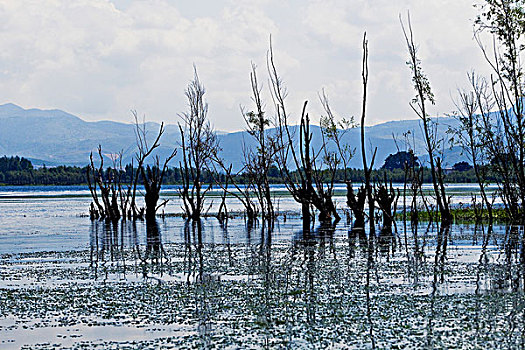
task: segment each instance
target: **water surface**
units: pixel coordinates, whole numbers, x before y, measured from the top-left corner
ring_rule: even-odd
[[[0,348],[86,348],[130,347],[136,348],[371,348],[373,343],[377,348],[516,348],[525,345],[523,282],[524,278],[523,231],[522,227],[458,225],[445,229],[435,224],[421,223],[414,228],[397,221],[397,232],[385,235],[378,226],[372,254],[368,254],[369,232],[359,233],[344,219],[335,226],[315,222],[311,230],[304,231],[298,215],[280,216],[272,227],[260,221],[249,227],[241,214],[222,223],[212,216],[194,224],[176,216],[159,217],[155,222],[123,222],[116,224],[90,220],[86,215],[89,202],[85,189],[73,187],[66,188],[0,188]],[[279,197],[279,210],[292,212],[298,208],[290,197]],[[180,212],[180,204],[169,188],[164,196],[172,199],[165,212]],[[231,211],[243,209],[230,197],[227,204]],[[464,196],[470,186],[458,186],[454,190]],[[338,197],[339,208],[343,209],[344,197]]]

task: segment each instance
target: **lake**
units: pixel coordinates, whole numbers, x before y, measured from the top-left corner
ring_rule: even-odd
[[[241,213],[222,223],[212,216],[191,224],[178,215],[159,217],[155,223],[125,221],[115,224],[91,220],[86,216],[90,200],[87,188],[80,186],[65,187],[0,187],[0,349],[27,348],[326,348],[519,348],[525,345],[525,301],[523,294],[525,259],[524,230],[519,226],[459,224],[446,228],[423,222],[415,226],[398,221],[393,235],[385,235],[378,230],[372,254],[368,254],[368,234],[351,229],[351,224],[344,219],[335,226],[316,223],[310,232],[303,232],[297,206],[282,186],[273,186],[279,210],[288,214],[279,217],[272,227],[260,221],[249,227]],[[470,202],[475,185],[449,185],[454,205]],[[176,186],[166,186],[161,197],[171,199],[163,211],[170,214],[181,214]],[[243,209],[234,198],[227,198],[229,212],[239,212]],[[216,190],[209,198],[212,214],[219,202],[220,191]],[[337,187],[337,200],[339,209],[344,210],[344,187]]]

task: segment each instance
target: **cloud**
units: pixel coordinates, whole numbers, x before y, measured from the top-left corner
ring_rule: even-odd
[[[206,87],[212,122],[221,130],[241,130],[243,121],[238,105],[250,105],[249,71],[251,61],[258,64],[259,80],[266,86],[266,56],[269,34],[273,36],[275,55],[279,70],[290,92],[287,102],[293,118],[297,119],[304,99],[310,100],[310,111],[314,121],[323,112],[316,95],[324,86],[336,111],[345,116],[359,115],[362,91],[360,77],[362,34],[367,29],[370,48],[369,123],[414,117],[407,105],[413,95],[398,14],[410,9],[416,38],[425,70],[435,91],[438,103],[433,112],[448,112],[454,108],[449,94],[465,82],[465,73],[473,67],[484,66],[479,51],[472,40],[472,21],[476,13],[470,3],[448,0],[421,1],[413,0],[340,1],[334,0],[287,1],[267,0],[188,2],[157,0],[146,1],[100,0],[22,0],[18,1],[0,0],[0,48],[0,94],[5,102],[14,102],[26,107],[60,108],[92,120],[103,119],[130,121],[129,109],[136,109],[154,121],[178,122],[177,114],[187,109],[183,91],[192,77],[194,62]]]

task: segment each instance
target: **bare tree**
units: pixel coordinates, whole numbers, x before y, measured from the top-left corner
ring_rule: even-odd
[[[490,201],[486,192],[487,181],[486,176],[486,166],[482,166],[488,162],[487,155],[490,153],[484,151],[483,146],[484,141],[483,132],[484,126],[482,121],[491,116],[486,113],[492,110],[493,105],[488,94],[488,85],[485,79],[478,76],[473,72],[468,75],[469,81],[473,90],[469,91],[463,90],[458,91],[459,98],[455,103],[458,112],[452,115],[460,123],[455,127],[450,130],[452,134],[451,142],[460,145],[473,166],[476,177],[480,190],[483,203],[488,212],[490,223],[493,218],[492,209],[492,202]]]
[[[185,215],[192,220],[199,220],[202,214],[204,203],[204,196],[212,188],[212,182],[205,188],[203,188],[202,177],[205,170],[211,168],[213,160],[219,150],[218,140],[207,117],[208,106],[204,99],[205,90],[199,79],[196,68],[194,66],[194,78],[188,86],[185,93],[188,100],[189,111],[179,115],[183,123],[179,125],[181,136],[182,161],[180,164],[183,184],[179,192],[183,202]]]
[[[138,162],[138,170],[135,179],[133,192],[135,193],[139,170],[145,190],[144,200],[145,198],[145,204],[146,220],[153,220],[158,209],[167,203],[167,200],[159,205],[158,204],[162,183],[170,161],[177,155],[177,149],[174,149],[165,159],[161,166],[159,156],[155,156],[153,166],[145,165],[146,158],[151,155],[154,150],[160,146],[160,140],[165,131],[164,123],[161,123],[159,130],[152,144],[148,144],[147,137],[147,133],[145,120],[140,124],[136,111],[132,111],[135,121],[135,130],[137,149],[136,157]],[[134,203],[135,195],[132,198]]]
[[[98,168],[95,166],[93,158],[93,153],[90,154],[90,163],[87,168],[87,179],[88,185],[93,201],[96,205],[91,204],[90,209],[90,215],[91,219],[98,219],[119,220],[121,215],[118,203],[119,194],[118,193],[117,176],[114,169],[108,168],[106,172],[104,170],[104,159],[101,146],[99,144],[98,149],[100,164]],[[97,190],[97,186],[100,191],[100,195]]]
[[[132,217],[132,213],[131,206],[133,190],[133,182],[125,184],[122,177],[126,172],[126,168],[122,165],[123,155],[123,150],[121,150],[116,156],[113,160],[113,162],[116,175],[116,182],[119,201],[120,212],[125,220],[127,216],[130,220]],[[133,159],[129,166],[131,173],[131,177],[133,180],[135,170],[133,166]]]
[[[138,163],[136,170],[131,161],[131,183],[124,184],[122,177],[124,171],[122,167],[123,151],[111,155],[113,162],[113,167],[104,171],[104,159],[100,144],[98,148],[100,163],[99,168],[95,167],[92,152],[90,156],[90,164],[87,168],[87,176],[88,186],[93,199],[90,209],[90,215],[92,219],[104,218],[114,220],[130,218],[136,219],[144,216],[146,210],[146,219],[154,218],[158,208],[157,204],[162,182],[169,162],[176,154],[176,149],[166,158],[161,168],[159,158],[155,157],[154,166],[145,166],[145,161],[160,144],[160,139],[164,132],[164,124],[162,123],[158,133],[152,144],[148,144],[145,118],[141,123],[135,110],[131,112],[135,120],[135,130],[137,151],[136,158]],[[141,178],[145,188],[145,208],[138,208],[136,201],[137,186]],[[100,189],[100,195],[96,189]]]
[[[354,217],[353,229],[360,229],[364,230],[366,217],[365,213],[365,209],[367,194],[365,187],[361,186],[356,194],[350,181],[348,181],[346,185],[347,185],[347,204],[353,213]]]
[[[348,177],[348,165],[355,153],[355,149],[351,147],[348,143],[344,142],[343,138],[350,129],[356,127],[353,117],[349,119],[341,118],[338,122],[330,106],[328,97],[323,89],[319,97],[326,114],[320,118],[320,124],[324,155],[323,162],[326,168],[325,173],[328,175],[324,178],[328,180],[325,184],[326,190],[331,199],[333,193],[334,185],[338,170],[342,168],[344,181],[347,185],[347,203],[353,212],[356,219],[354,225],[355,227],[364,228],[364,201],[361,203],[358,193],[357,197],[352,189],[352,185]]]
[[[397,206],[397,201],[399,197],[400,193],[393,188],[392,182],[388,183],[385,175],[384,183],[381,183],[376,186],[374,197],[377,204],[382,213],[382,231],[388,231],[392,234],[392,227],[395,222],[394,218]]]
[[[365,181],[364,182],[364,186],[367,196],[369,209],[368,216],[370,228],[370,241],[375,235],[375,218],[374,195],[371,180],[371,171],[374,163],[377,147],[374,152],[369,166],[366,156],[365,137],[365,128],[366,108],[367,98],[368,76],[368,41],[366,37],[366,31],[363,36],[363,40],[362,47],[363,51],[362,66],[362,83],[363,87],[362,110],[360,126],[361,130],[360,134],[361,140],[361,151]]]
[[[247,174],[243,172],[245,168],[243,168],[235,175],[232,171],[232,165],[226,166],[223,160],[217,157],[214,162],[214,163],[218,165],[222,172],[225,180],[225,183],[216,178],[215,182],[219,187],[223,189],[223,196],[218,215],[222,217],[221,209],[225,209],[225,197],[227,193],[238,199],[243,204],[248,221],[249,224],[251,225],[258,215],[258,208],[254,200],[255,196],[253,194],[257,189],[252,181],[252,177],[248,174],[248,182],[244,184],[244,186],[238,184],[235,179],[236,175],[242,174],[247,175]],[[228,188],[229,184],[232,184],[233,188]],[[213,174],[219,174],[216,169]]]
[[[496,107],[496,113],[490,114],[482,113],[484,126],[483,133],[487,152],[491,152],[492,159],[499,176],[504,180],[500,182],[500,191],[509,215],[515,221],[520,220],[525,222],[525,212],[522,208],[525,204],[525,111],[523,97],[523,68],[521,64],[520,56],[525,47],[523,43],[523,36],[525,32],[525,9],[522,1],[500,0],[486,0],[485,4],[481,6],[481,12],[476,21],[475,37],[484,56],[493,72],[491,80],[492,97]],[[483,44],[481,38],[481,32],[487,32],[491,34],[493,39],[493,50],[491,54]]]
[[[356,127],[353,116],[350,119],[342,118],[338,121],[331,109],[328,97],[323,89],[319,97],[325,111],[326,115],[321,117],[320,124],[323,140],[323,144],[333,144],[335,150],[330,151],[328,147],[324,147],[324,160],[328,167],[329,171],[334,173],[331,179],[335,178],[335,171],[342,166],[343,172],[343,177],[345,184],[348,180],[348,169],[350,160],[354,157],[355,151],[349,144],[343,141],[344,137],[350,129]]]
[[[332,188],[325,188],[321,170],[321,166],[318,162],[319,155],[323,150],[324,145],[317,151],[311,147],[312,135],[310,131],[310,119],[306,110],[307,100],[303,105],[299,130],[299,147],[295,145],[293,134],[291,130],[285,105],[285,100],[287,93],[280,76],[277,72],[274,60],[271,42],[267,62],[270,78],[270,90],[277,114],[279,150],[276,157],[277,163],[287,188],[297,202],[301,204],[303,220],[303,229],[308,230],[311,221],[310,206],[315,207],[319,212],[319,219],[324,222],[334,218],[336,222],[340,219],[332,199]],[[296,171],[292,173],[289,169],[289,163],[290,159]]]
[[[395,250],[396,240],[393,234],[393,226],[395,227],[397,233],[397,226],[395,220],[395,215],[397,208],[397,201],[400,194],[399,189],[397,192],[393,187],[392,182],[388,183],[385,173],[384,182],[376,185],[374,197],[375,202],[381,211],[382,215],[382,226],[379,235],[378,244],[383,252],[389,252],[391,245],[393,250]]]
[[[441,216],[441,222],[448,224],[452,222],[452,216],[450,212],[449,205],[446,195],[445,188],[442,179],[441,161],[437,156],[437,151],[438,143],[436,134],[432,129],[432,122],[426,110],[426,102],[436,103],[428,80],[421,67],[421,62],[417,54],[418,48],[414,42],[412,28],[410,20],[410,14],[408,14],[408,32],[400,15],[400,21],[410,57],[407,63],[412,71],[412,80],[416,94],[415,98],[411,101],[410,106],[422,121],[423,136],[425,140],[427,153],[428,153],[433,186],[435,197]]]
[[[364,189],[367,196],[369,211],[368,210],[369,230],[367,257],[366,288],[367,316],[370,328],[369,332],[372,343],[372,348],[375,349],[375,339],[373,335],[373,323],[371,313],[370,277],[372,267],[374,267],[373,255],[374,247],[374,242],[376,238],[375,231],[375,204],[373,191],[370,177],[377,149],[375,149],[371,160],[370,167],[367,163],[365,145],[365,124],[367,97],[368,77],[369,73],[368,66],[368,42],[365,31],[363,36],[362,47],[362,84],[363,88],[362,107],[361,121],[360,125],[361,129],[361,150],[364,174],[365,176]]]
[[[256,149],[244,150],[244,160],[245,174],[248,178],[255,188],[257,197],[263,218],[271,220],[275,217],[275,210],[271,195],[269,179],[269,172],[272,166],[275,165],[275,156],[279,149],[276,135],[269,133],[268,130],[271,124],[271,120],[266,115],[261,97],[262,86],[258,82],[256,70],[256,65],[252,63],[252,70],[250,74],[250,78],[252,93],[252,100],[255,106],[254,110],[247,112],[245,108],[241,106],[241,111],[245,120],[248,134],[256,141]]]

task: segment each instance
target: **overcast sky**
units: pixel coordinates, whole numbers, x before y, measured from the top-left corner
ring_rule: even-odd
[[[239,110],[241,104],[250,109],[249,73],[251,61],[258,65],[259,79],[267,90],[266,51],[272,34],[276,64],[289,92],[288,109],[297,119],[304,99],[309,100],[312,119],[316,121],[321,110],[317,95],[324,87],[337,114],[344,116],[359,116],[361,96],[361,44],[363,32],[367,31],[369,40],[370,74],[367,124],[376,124],[384,121],[416,118],[408,104],[414,94],[406,61],[407,54],[398,16],[410,10],[416,40],[420,45],[422,64],[436,96],[436,105],[429,110],[434,116],[449,113],[454,109],[452,98],[457,88],[466,85],[466,74],[471,68],[486,73],[487,68],[473,39],[472,25],[477,12],[473,5],[476,0],[292,0],[205,0],[163,0],[141,1],[119,0],[0,0],[0,102],[11,102],[26,108],[55,108],[67,111],[88,120],[131,121],[129,109],[135,109],[152,121],[178,122],[177,114],[186,110],[184,90],[192,77],[194,62],[206,88],[210,119],[217,129],[227,131],[243,129],[243,120]],[[272,113],[271,103],[267,101],[267,113]]]

